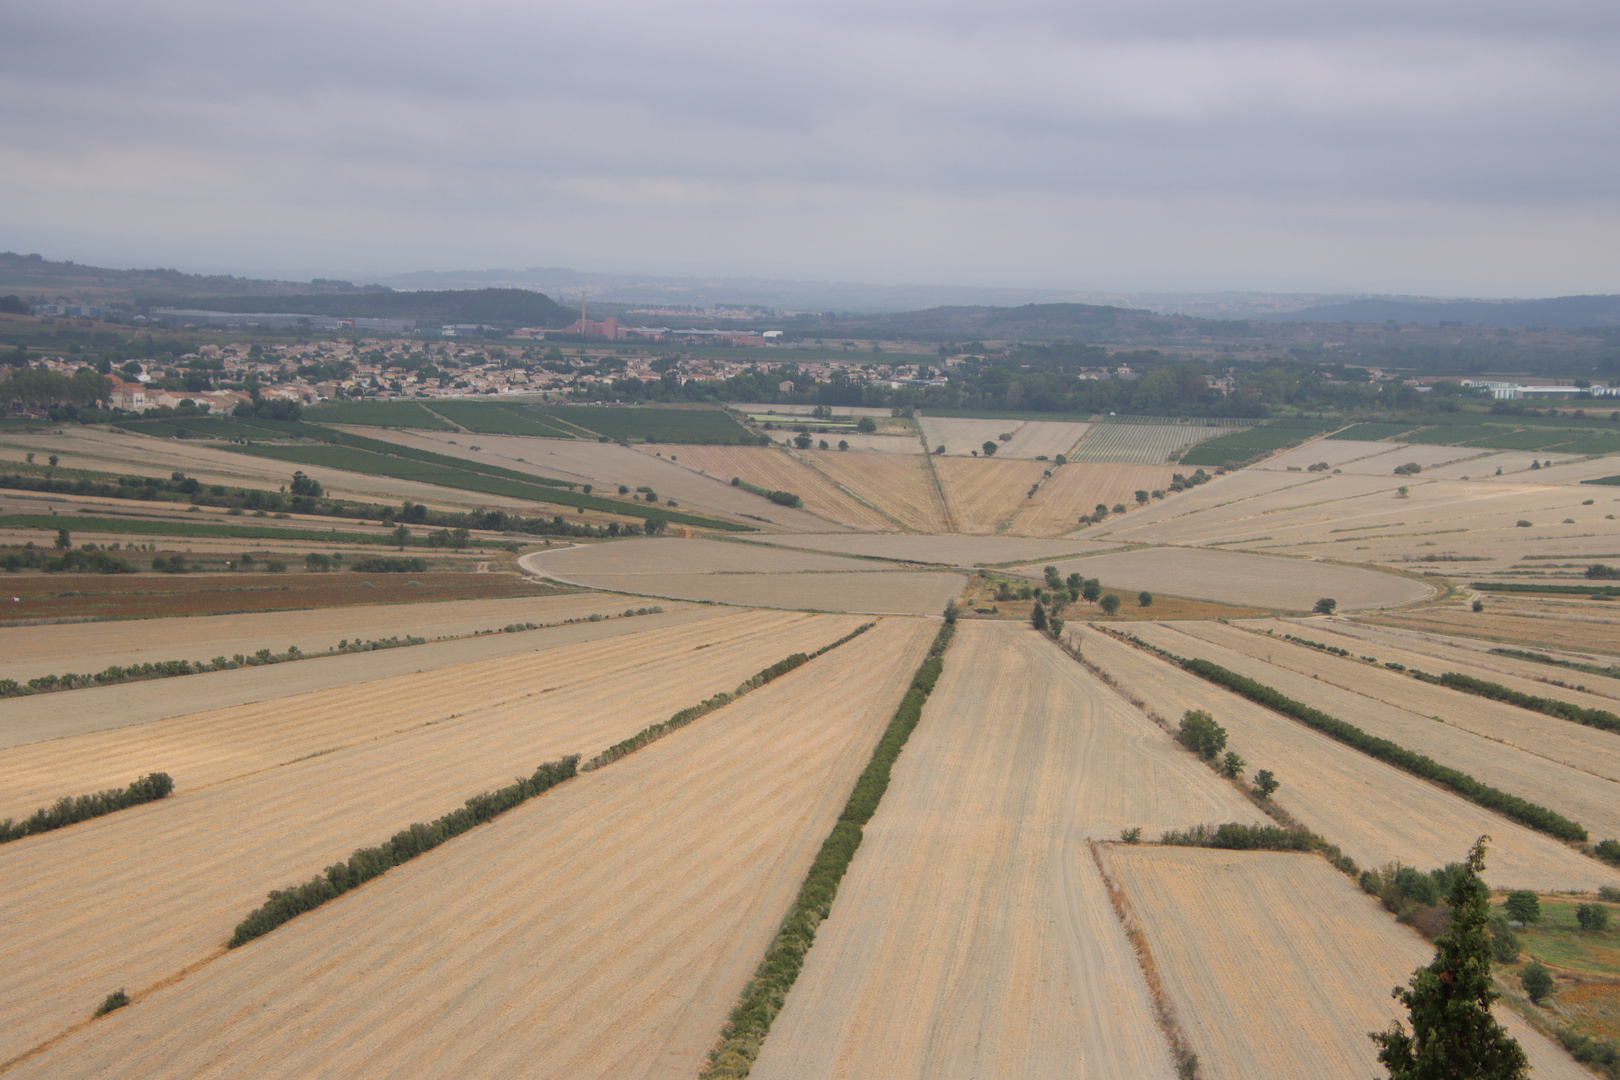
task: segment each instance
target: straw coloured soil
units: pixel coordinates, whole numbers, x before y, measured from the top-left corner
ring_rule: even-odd
[[[1050,466],[1043,462],[949,457],[936,457],[933,464],[945,493],[952,520],[958,531],[971,534],[993,534],[1003,531],[1026,502],[1029,488],[1041,480]]]
[[[1360,568],[1293,559],[1282,559],[1243,553],[1177,548],[1149,548],[1068,560],[1055,564],[1064,576],[1074,572],[1101,579],[1121,588],[1277,609],[1309,610],[1320,597],[1335,597],[1342,611],[1407,603],[1433,595],[1433,587],[1414,580]]]
[[[1320,857],[1305,854],[1116,846],[1109,853],[1135,915],[1140,921],[1166,989],[1198,1055],[1201,1075],[1213,1080],[1262,1077],[1326,1080],[1379,1075],[1383,1072],[1367,1034],[1399,1019],[1410,1030],[1409,1017],[1389,991],[1433,958],[1433,948],[1395,920]],[[1563,1051],[1502,1007],[1497,1014],[1524,1048],[1536,1076],[1572,1080],[1591,1077]]]
[[[208,660],[218,655],[252,654],[264,647],[281,654],[292,644],[309,654],[335,648],[340,642],[411,636],[432,639],[473,634],[517,623],[549,624],[598,613],[611,616],[637,604],[595,595],[572,593],[559,595],[426,603],[393,610],[372,607],[93,623],[0,628],[0,678],[23,680],[45,674],[99,672],[108,667],[175,659]]]
[[[814,518],[867,531],[889,531],[896,527],[890,520],[841,489],[830,479],[780,448],[690,445],[653,448],[676,458],[679,465],[729,487],[732,477],[773,490],[784,490],[800,496],[806,507],[798,516],[780,513],[785,509],[756,494],[743,491],[739,508],[791,528],[825,532],[826,527],[809,523]],[[914,440],[899,440],[914,445]]]
[[[1153,491],[1168,488],[1174,470],[1167,466],[1075,462],[1053,470],[1053,477],[1044,481],[1036,495],[1019,508],[1009,531],[1025,535],[1051,535],[1069,532],[1077,528],[1080,516],[1092,514],[1099,503],[1111,507],[1122,503],[1136,512],[1135,492],[1139,490]]]
[[[155,990],[16,1068],[18,1077],[189,1076],[217,1072],[267,1078],[331,1074],[406,1077],[602,1076],[691,1077],[775,928],[928,644],[930,626],[886,623],[839,650],[607,768],[589,773],[162,989]],[[107,971],[74,995],[83,1015],[123,976]]]
[[[1113,835],[1126,823],[1158,828],[1209,820],[1254,820],[1252,807],[1053,646],[1028,630],[1005,624],[962,623],[937,687],[894,772],[893,779],[752,1075],[767,1080],[802,1077],[1169,1077],[1174,1075],[1139,969],[1084,842],[1086,836]]]
[[[930,452],[943,445],[946,457],[970,457],[975,453],[982,453],[982,444],[987,441],[997,444],[996,457],[1033,460],[1043,456],[1049,460],[1071,451],[1092,425],[1083,423],[939,417],[924,417],[919,421]],[[1011,441],[1000,441],[1001,434],[1012,434]]]
[[[1597,619],[1598,604],[1576,605],[1572,613],[1568,606],[1549,603],[1531,605],[1504,602],[1493,597],[1488,601],[1484,612],[1475,613],[1460,605],[1429,608],[1408,612],[1382,613],[1370,620],[1380,625],[1432,633],[1463,635],[1494,643],[1536,650],[1543,647],[1598,652],[1613,656],[1620,653],[1620,618]],[[1570,618],[1569,614],[1592,612],[1591,616]],[[1558,612],[1566,617],[1548,617],[1549,612]],[[1614,610],[1612,604],[1601,609],[1605,612]]]
[[[823,473],[836,484],[879,512],[896,527],[908,531],[931,533],[950,531],[944,506],[939,497],[928,462],[923,457],[886,454],[858,454],[833,451],[805,451],[796,453],[800,460]]]
[[[841,611],[882,614],[937,614],[967,586],[965,575],[945,572],[847,572],[696,574],[627,574],[584,579],[596,587],[677,599],[744,606],[816,611]]]
[[[798,535],[749,536],[746,540],[775,546],[858,555],[869,557],[957,566],[987,566],[1067,557],[1105,549],[1104,545],[1066,539],[1037,539],[1006,537],[972,537],[953,534],[928,536],[912,534],[897,535],[813,534]]]
[[[1273,798],[1280,808],[1342,849],[1364,867],[1377,867],[1396,860],[1425,869],[1455,861],[1481,833],[1495,837],[1486,878],[1494,887],[1590,891],[1601,885],[1620,886],[1620,871],[1586,857],[1550,837],[1518,825],[1441,788],[1399,770],[1103,634],[1081,631],[1071,623],[1067,633],[1086,657],[1150,710],[1174,724],[1187,710],[1206,709],[1228,732],[1228,747],[1246,760],[1249,774],[1269,768],[1282,785]]]
[[[648,538],[556,549],[524,556],[526,567],[568,580],[642,574],[669,574],[794,573],[809,571],[849,571],[893,569],[895,565],[767,546],[701,539]]]
[[[1620,784],[1509,745],[1498,743],[1452,724],[1434,721],[1429,715],[1398,708],[1226,648],[1190,637],[1168,625],[1140,624],[1135,630],[1142,638],[1182,656],[1198,656],[1266,684],[1285,695],[1468,774],[1482,782],[1553,809],[1582,823],[1598,839],[1620,836]]]

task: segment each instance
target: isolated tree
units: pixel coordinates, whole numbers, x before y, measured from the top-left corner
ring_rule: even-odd
[[[655,536],[661,534],[667,527],[667,520],[660,518],[649,518],[644,522],[643,529],[644,533],[649,536]]]
[[[1148,489],[1139,489],[1134,494],[1135,499],[1138,504],[1144,504],[1148,502],[1150,497]]]
[[[1227,737],[1225,729],[1219,726],[1208,712],[1203,710],[1187,710],[1181,719],[1178,740],[1187,748],[1197,753],[1206,760],[1212,761],[1225,748]]]
[[[811,436],[807,433],[800,433],[794,437],[794,442],[797,447],[802,450],[809,449],[813,441]]]
[[[1446,901],[1451,912],[1446,930],[1436,939],[1437,953],[1430,966],[1415,971],[1407,989],[1395,988],[1391,993],[1408,1009],[1412,1027],[1410,1035],[1397,1020],[1388,1031],[1369,1033],[1392,1080],[1525,1080],[1529,1063],[1523,1051],[1490,1014],[1491,1004],[1499,997],[1491,983],[1490,960],[1488,889],[1478,875],[1485,867],[1486,836],[1480,836],[1455,875]]]
[[[1484,611],[1485,607],[1484,603],[1482,599],[1476,599],[1472,602],[1471,609],[1476,613]]]
[[[50,466],[54,468],[59,464],[59,456],[55,454],[51,454],[48,459]]]
[[[1101,590],[1100,583],[1094,579],[1090,579],[1085,582],[1082,587],[1081,592],[1083,599],[1089,602],[1097,602],[1101,594]]]
[[[1537,894],[1530,890],[1517,890],[1509,893],[1502,907],[1509,918],[1525,925],[1530,925],[1540,920],[1541,916]]]
[[[1145,607],[1152,606],[1154,598],[1151,592],[1145,590],[1138,593],[1138,600],[1139,606]]]
[[[1583,931],[1594,932],[1601,932],[1607,929],[1609,921],[1608,910],[1601,905],[1592,903],[1584,903],[1577,906],[1576,911],[1577,923]]]
[[[1110,593],[1101,597],[1099,601],[1099,606],[1105,614],[1111,616],[1115,614],[1119,611],[1121,604],[1120,598],[1114,594]]]
[[[1521,971],[1521,986],[1533,1002],[1539,1005],[1552,992],[1554,984],[1550,970],[1538,961],[1533,960]]]
[[[1033,628],[1038,631],[1045,631],[1047,622],[1046,610],[1040,601],[1036,601],[1032,609],[1031,620]]]
[[[874,433],[877,427],[874,419],[869,416],[863,416],[857,422],[856,426],[858,431],[864,433]]]
[[[1313,609],[1313,613],[1325,615],[1334,615],[1338,601],[1332,598],[1323,597],[1318,600]]]
[[[324,494],[322,486],[317,480],[309,477],[301,471],[295,471],[289,485],[289,493],[295,496],[319,497]]]
[[[982,444],[981,450],[985,456],[992,456],[996,453],[997,446],[996,442],[988,440]]]
[[[403,550],[409,541],[411,533],[408,527],[403,524],[399,524],[393,531],[392,536],[401,551]]]
[[[1261,769],[1255,774],[1254,785],[1255,790],[1264,798],[1269,798],[1280,786],[1271,770]]]
[[[72,548],[70,530],[63,528],[59,530],[54,545],[56,549],[65,551]]]

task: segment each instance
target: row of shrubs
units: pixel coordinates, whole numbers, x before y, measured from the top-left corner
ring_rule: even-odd
[[[1587,841],[1588,831],[1578,823],[1547,808],[1482,783],[1471,776],[1386,739],[1369,734],[1354,725],[1296,701],[1270,687],[1205,660],[1174,658],[1187,670],[1276,711],[1292,717],[1360,751],[1410,773],[1435,782],[1480,805],[1527,826],[1568,841]]]
[[[581,771],[591,771],[612,763],[720,708],[742,696],[853,639],[872,627],[875,623],[866,623],[850,633],[809,654],[795,653],[771,665],[742,683],[731,693],[721,692],[704,701],[675,713],[669,720],[649,725],[636,734],[604,750],[581,766]]]
[[[0,560],[0,568],[9,573],[15,573],[24,570],[40,570],[48,573],[79,572],[110,574],[135,572],[136,568],[128,561],[100,550],[85,550],[71,549],[53,552],[47,549],[30,546],[5,554]]]
[[[317,907],[407,861],[576,776],[579,755],[571,755],[540,765],[531,776],[499,790],[476,795],[459,808],[427,824],[415,823],[377,847],[359,849],[345,862],[336,863],[304,884],[269,893],[267,901],[236,926],[228,947],[236,948],[303,913]]]
[[[921,716],[921,709],[942,671],[943,657],[955,632],[949,623],[940,630],[860,778],[842,814],[819,851],[794,902],[723,1029],[721,1045],[711,1053],[709,1066],[700,1074],[701,1080],[730,1080],[748,1075],[763,1041],[797,977],[821,922],[828,916],[840,882],[861,842],[863,826],[870,820],[887,786],[893,765]]]
[[[741,488],[754,494],[764,497],[777,504],[792,508],[800,508],[804,505],[801,497],[793,493],[782,490],[775,490],[734,477],[731,482],[732,486]]]
[[[1561,660],[1541,653],[1510,648],[1499,647],[1488,650],[1493,654],[1503,655],[1532,662],[1615,678],[1620,678],[1620,665],[1602,665]]]
[[[1620,716],[1605,710],[1581,707],[1565,701],[1522,693],[1504,685],[1453,672],[1447,672],[1436,678],[1438,683],[1453,689],[1513,705],[1562,719],[1612,732],[1620,732]]]
[[[1276,825],[1256,825],[1237,823],[1226,823],[1219,825],[1201,825],[1182,830],[1173,830],[1163,833],[1159,842],[1164,845],[1204,847],[1234,850],[1312,851],[1327,846],[1321,837],[1304,828],[1287,828]]]
[[[427,570],[427,561],[420,557],[365,556],[353,560],[348,567],[352,571],[366,573],[390,573],[423,572]]]
[[[111,789],[93,794],[61,798],[52,807],[43,807],[22,821],[17,823],[8,818],[0,822],[0,843],[9,842],[26,836],[49,831],[133,806],[165,798],[173,792],[174,782],[167,773],[155,772],[137,779],[125,789]]]

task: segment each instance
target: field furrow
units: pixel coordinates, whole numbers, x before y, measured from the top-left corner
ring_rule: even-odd
[[[1169,485],[1174,470],[1167,466],[1074,462],[1053,470],[1053,476],[1044,482],[1037,494],[1019,508],[1009,532],[1022,535],[1056,535],[1077,529],[1080,516],[1093,514],[1096,504],[1137,506],[1135,491],[1162,490]]]
[[[1051,465],[1045,462],[953,457],[935,457],[933,464],[945,494],[953,522],[959,532],[969,534],[995,534],[1024,506],[1029,488],[1043,477]]]
[[[948,531],[946,512],[929,471],[929,463],[921,456],[886,454],[856,454],[833,451],[797,451],[798,458],[909,531],[927,533]]]
[[[473,1078],[510,1076],[691,1077],[780,919],[929,643],[931,625],[897,619],[624,760],[570,782],[107,1017],[14,1070],[17,1077],[252,1076],[265,1080],[322,1075]]]
[[[825,520],[865,531],[891,531],[896,526],[878,512],[856,500],[827,477],[781,449],[770,447],[749,447],[692,445],[656,448],[676,458],[678,464],[728,486],[732,477],[774,490],[785,490],[801,496],[808,514],[783,513],[785,508],[744,490],[743,497],[752,502],[747,511],[794,529],[805,527],[801,519],[811,513]]]
[[[768,615],[747,617],[707,642],[692,627],[668,631],[656,643],[619,639],[612,658],[591,647],[547,652],[488,671],[441,672],[376,683],[340,706],[319,695],[296,710],[283,701],[268,718],[215,718],[200,732],[180,723],[167,756],[190,754],[185,767],[171,766],[178,792],[169,799],[0,846],[0,900],[9,928],[0,948],[0,1061],[60,1031],[113,990],[147,986],[210,954],[267,891],[306,879],[358,847],[381,842],[400,828],[454,809],[472,794],[497,787],[564,753],[593,753],[721,690],[728,691],[776,659],[828,643],[859,624],[854,618]],[[58,761],[32,759],[32,775],[74,776],[105,763],[81,764],[66,740],[53,744]],[[122,773],[160,767],[151,738],[128,748]],[[203,787],[192,778],[210,771],[222,781]],[[248,732],[256,722],[272,730],[263,737]]]
[[[1355,859],[1362,867],[1377,867],[1394,860],[1426,869],[1453,861],[1482,833],[1496,837],[1486,878],[1494,887],[1551,890],[1591,890],[1600,885],[1620,886],[1620,871],[1584,856],[1559,841],[1512,822],[1443,789],[1375,759],[1104,634],[1082,631],[1071,623],[1068,635],[1088,660],[1110,676],[1128,694],[1174,725],[1187,710],[1207,710],[1229,733],[1228,747],[1246,760],[1250,777],[1260,769],[1270,769],[1282,785],[1273,797],[1279,807]]]
[[[752,1072],[765,1080],[795,1077],[1168,1077],[1174,1072],[1135,959],[1084,844],[1086,836],[1113,836],[1125,824],[1161,828],[1209,820],[1254,820],[1254,809],[1049,642],[1013,624],[962,623],[944,669],[801,974]]]

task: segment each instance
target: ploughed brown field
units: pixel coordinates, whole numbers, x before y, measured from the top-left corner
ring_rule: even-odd
[[[194,1076],[223,1072],[288,1078],[330,1073],[408,1077],[565,1076],[692,1077],[770,937],[926,648],[932,629],[914,620],[887,621],[858,639],[623,760],[574,780],[170,984],[137,995],[135,1003],[58,1042],[14,1069],[17,1077]],[[86,959],[75,974],[71,1002],[126,980]],[[130,956],[131,942],[108,929],[103,967]]]

